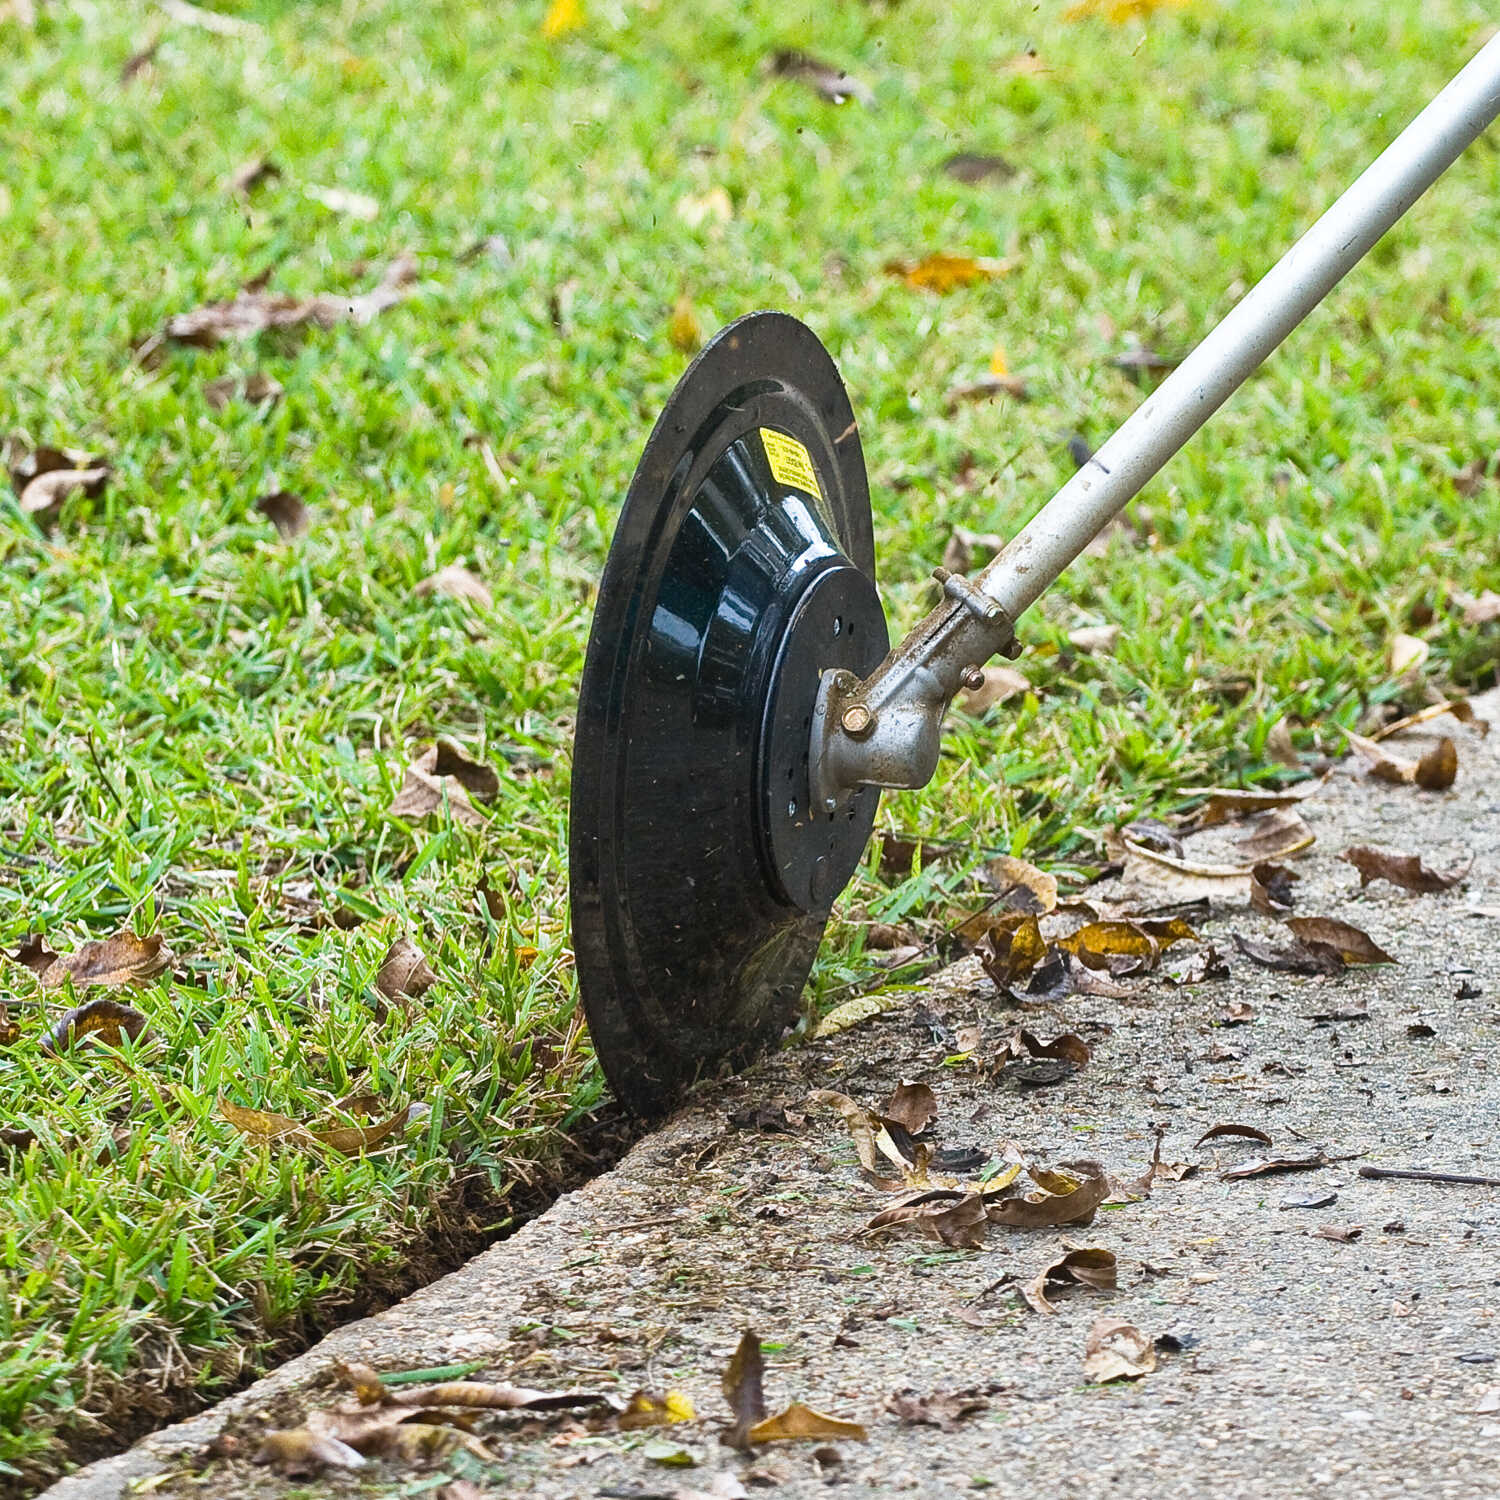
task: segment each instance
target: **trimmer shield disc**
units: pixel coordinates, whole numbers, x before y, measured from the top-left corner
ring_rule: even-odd
[[[582,1000],[604,1072],[624,1104],[645,1114],[663,1109],[698,1076],[754,1054],[792,1022],[834,898],[856,868],[874,820],[878,793],[868,788],[835,813],[809,806],[807,756],[813,707],[822,671],[841,666],[865,676],[883,658],[889,641],[874,581],[872,526],[862,452],[849,402],[830,356],[806,327],[784,314],[759,312],[724,328],[689,368],[655,426],[627,495],[601,583],[581,686],[573,762],[570,846],[573,937]]]

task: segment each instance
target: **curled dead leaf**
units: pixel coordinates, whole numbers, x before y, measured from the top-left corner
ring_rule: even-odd
[[[981,717],[991,708],[1029,690],[1031,685],[1025,675],[1011,667],[1000,665],[990,665],[982,668],[982,680],[978,688],[965,688],[957,700],[962,711],[976,718]]]
[[[608,1405],[610,1398],[602,1392],[576,1389],[549,1391],[501,1383],[470,1381],[448,1381],[386,1390],[385,1399],[389,1405],[420,1408],[456,1407],[495,1410],[561,1410],[579,1407]],[[691,1407],[689,1403],[687,1416],[677,1415],[669,1419],[674,1421],[691,1420]],[[687,1398],[678,1398],[679,1406]]]
[[[1056,877],[1046,873],[1024,860],[1010,856],[1000,856],[987,861],[982,872],[984,880],[998,895],[998,904],[1008,910],[1040,916],[1055,910],[1058,898],[1058,885]]]
[[[1028,1168],[1029,1174],[1039,1190],[990,1202],[986,1208],[990,1222],[1006,1227],[1022,1229],[1040,1229],[1089,1224],[1109,1191],[1108,1177],[1098,1162],[1088,1160],[1065,1163],[1058,1169]]]
[[[1068,632],[1067,639],[1071,646],[1086,655],[1106,655],[1112,653],[1123,629],[1117,624],[1104,624],[1077,628]]]
[[[336,1438],[319,1436],[305,1428],[267,1431],[251,1461],[256,1464],[273,1466],[288,1477],[316,1475],[326,1468],[360,1469],[365,1465],[366,1459],[350,1445]]]
[[[1221,1180],[1228,1181],[1240,1180],[1267,1175],[1313,1170],[1328,1165],[1329,1159],[1321,1149],[1313,1149],[1300,1155],[1285,1155],[1274,1157],[1254,1159],[1231,1168],[1220,1174]]]
[[[893,1091],[882,1111],[884,1117],[899,1124],[913,1135],[920,1134],[931,1125],[938,1112],[937,1100],[931,1088],[926,1084],[904,1080]]]
[[[1175,794],[1181,797],[1206,799],[1201,807],[1197,809],[1194,820],[1197,827],[1204,828],[1246,815],[1291,806],[1306,799],[1322,788],[1322,779],[1303,782],[1292,787],[1273,789],[1251,788],[1242,789],[1218,787],[1178,787]]]
[[[48,948],[40,934],[31,934],[22,943],[15,953],[7,956],[15,963],[30,970],[38,979],[58,960],[58,955]]]
[[[387,999],[405,1006],[406,1000],[419,998],[437,982],[438,977],[412,939],[403,934],[388,947],[375,980],[376,989]]]
[[[1355,866],[1360,876],[1361,889],[1378,879],[1384,879],[1409,891],[1421,893],[1431,893],[1446,890],[1463,880],[1473,865],[1472,854],[1460,869],[1445,873],[1430,869],[1419,854],[1402,854],[1368,845],[1355,845],[1345,850],[1340,857]]]
[[[902,1426],[932,1426],[944,1431],[955,1431],[963,1420],[988,1409],[989,1402],[979,1390],[937,1391],[921,1396],[912,1388],[892,1393],[886,1402],[886,1408]]]
[[[114,987],[146,983],[166,971],[174,958],[159,934],[142,938],[127,930],[105,939],[86,943],[72,954],[57,958],[41,975],[42,988],[49,990],[61,988],[70,982],[77,988],[95,985]]]
[[[1254,939],[1248,939],[1237,932],[1231,935],[1238,950],[1258,965],[1275,971],[1306,975],[1333,974],[1340,972],[1344,966],[1342,959],[1331,948],[1317,949],[1300,942],[1285,947]]]
[[[842,1440],[867,1441],[868,1435],[863,1425],[823,1414],[799,1402],[793,1402],[781,1412],[758,1423],[748,1431],[747,1440],[749,1445],[779,1441],[812,1440]]]
[[[1285,858],[1292,854],[1308,848],[1315,842],[1315,834],[1299,813],[1287,806],[1256,815],[1250,823],[1247,832],[1235,842],[1235,852],[1244,860],[1253,866]]]
[[[750,1446],[749,1434],[767,1415],[764,1393],[764,1369],[760,1337],[747,1328],[740,1339],[722,1378],[721,1387],[732,1414],[732,1424],[721,1436],[721,1441],[733,1448],[744,1449]]]
[[[1037,917],[1028,913],[1012,919],[1003,918],[993,921],[975,946],[975,950],[988,976],[1002,989],[1008,989],[1031,972],[1046,954],[1046,944],[1041,935]]]
[[[1415,761],[1397,755],[1372,739],[1344,730],[1350,747],[1364,763],[1369,775],[1396,784],[1415,784],[1427,790],[1440,791],[1452,786],[1457,774],[1458,760],[1456,747],[1452,739],[1445,736]]]
[[[259,497],[255,502],[255,509],[271,521],[279,535],[284,539],[290,540],[306,533],[310,526],[310,510],[302,499],[294,493],[285,491],[276,491]]]
[[[1252,1126],[1233,1123],[1220,1123],[1212,1126],[1201,1135],[1195,1143],[1198,1148],[1211,1140],[1227,1138],[1248,1139],[1268,1147],[1273,1144],[1272,1137],[1264,1131]]]
[[[772,75],[796,80],[803,83],[828,102],[839,104],[852,100],[863,105],[873,104],[874,95],[868,87],[842,69],[799,50],[783,49],[773,54],[767,65]]]
[[[1094,1322],[1086,1337],[1084,1364],[1084,1372],[1087,1379],[1096,1384],[1103,1384],[1118,1380],[1139,1378],[1156,1369],[1156,1355],[1153,1341],[1138,1328],[1123,1319],[1105,1315]]]
[[[1042,1314],[1055,1314],[1057,1309],[1047,1296],[1049,1290],[1054,1292],[1072,1285],[1084,1285],[1099,1290],[1114,1290],[1117,1285],[1117,1261],[1114,1252],[1100,1247],[1070,1247],[1062,1256],[1043,1267],[1031,1281],[1022,1287],[1022,1294],[1033,1309]]]
[[[206,383],[203,388],[204,400],[211,410],[220,411],[238,399],[250,405],[270,404],[280,399],[285,390],[279,382],[261,372],[253,372],[245,376],[231,375],[217,378]]]
[[[1404,633],[1397,633],[1391,639],[1388,650],[1388,667],[1392,676],[1418,672],[1429,656],[1431,648],[1428,642],[1419,637]]]
[[[975,1249],[982,1245],[986,1220],[986,1196],[979,1192],[940,1188],[926,1191],[907,1201],[892,1205],[867,1221],[865,1228],[872,1231],[909,1227],[952,1248]]]
[[[316,1132],[289,1116],[247,1108],[221,1097],[217,1106],[219,1115],[243,1134],[262,1144],[277,1141],[299,1146],[318,1145],[349,1156],[379,1146],[405,1124],[408,1113],[404,1110],[373,1126],[342,1126]]]
[[[701,347],[703,340],[702,326],[689,295],[684,292],[677,298],[667,324],[668,340],[672,347],[680,353],[687,355],[693,354]]]
[[[1302,878],[1295,872],[1280,864],[1264,862],[1255,865],[1251,871],[1250,904],[1256,910],[1270,916],[1283,916],[1292,910],[1295,898],[1292,886]]]
[[[69,1010],[60,1017],[42,1041],[42,1050],[53,1055],[59,1055],[76,1047],[97,1042],[117,1049],[127,1037],[132,1042],[137,1041],[147,1028],[147,1018],[140,1011],[107,998],[99,998]]]
[[[634,1430],[647,1427],[693,1421],[697,1416],[689,1397],[679,1392],[669,1391],[664,1396],[643,1389],[635,1392],[628,1401],[625,1410],[618,1415],[617,1426],[622,1430]]]
[[[485,609],[493,608],[493,597],[490,590],[477,575],[461,565],[448,565],[421,581],[415,587],[414,592],[418,597],[435,593],[476,604]]]
[[[1395,964],[1395,959],[1383,950],[1360,928],[1337,919],[1322,917],[1295,917],[1286,919],[1285,925],[1303,943],[1311,947],[1326,947],[1336,953],[1346,965]]]

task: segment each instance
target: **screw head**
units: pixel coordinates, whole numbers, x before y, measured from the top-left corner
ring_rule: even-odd
[[[853,704],[843,712],[841,721],[844,731],[851,735],[858,736],[867,733],[873,724],[873,716],[868,708],[861,704]]]
[[[984,686],[985,680],[983,669],[977,666],[971,666],[965,669],[962,678],[963,685],[971,691],[978,691]]]

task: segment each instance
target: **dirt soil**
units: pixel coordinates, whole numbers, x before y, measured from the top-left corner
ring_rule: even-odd
[[[1445,720],[1389,742],[1415,756],[1435,727],[1458,745],[1460,777],[1447,793],[1389,784],[1342,765],[1302,808],[1318,843],[1297,862],[1296,912],[1357,923],[1399,962],[1311,978],[1259,968],[1235,948],[1231,934],[1286,940],[1275,921],[1232,903],[1193,925],[1228,957],[1230,978],[1177,988],[1158,973],[1132,1001],[1079,995],[1025,1011],[1001,996],[971,958],[946,971],[906,1002],[851,1031],[778,1054],[744,1076],[708,1087],[621,1163],[500,1245],[386,1313],[347,1327],[243,1394],[53,1487],[54,1500],[99,1500],[144,1490],[159,1496],[414,1495],[462,1473],[486,1492],[555,1497],[739,1492],[723,1478],[787,1497],[991,1490],[1001,1496],[1302,1497],[1495,1497],[1500,1484],[1500,1188],[1360,1178],[1364,1164],[1500,1176],[1500,738]],[[1067,1234],[990,1227],[982,1249],[958,1252],[906,1230],[883,1236],[861,1228],[891,1197],[863,1180],[846,1126],[825,1108],[775,1134],[729,1118],[833,1088],[877,1108],[903,1078],[929,1083],[940,1105],[934,1133],[945,1147],[1017,1142],[1031,1162],[1096,1158],[1122,1183],[1144,1173],[1160,1121],[1165,1162],[1199,1167]],[[337,1359],[396,1369],[482,1359],[480,1376],[537,1386],[684,1391],[700,1415],[694,1422],[624,1434],[574,1416],[486,1416],[479,1426],[499,1465],[459,1455],[426,1470],[386,1463],[294,1481],[246,1462],[263,1430],[338,1400],[328,1373]],[[721,1445],[721,1372],[745,1327],[766,1341],[766,1395],[773,1411],[792,1399],[867,1424],[869,1441],[780,1443],[743,1456]],[[981,1066],[1015,1026],[1080,1033],[1094,1052],[1084,1071],[1046,1087],[1024,1087]],[[1168,1342],[1153,1373],[1128,1384],[1090,1385],[1081,1365],[1089,1326],[1108,1313]],[[1438,869],[1474,856],[1468,879],[1446,892],[1414,895],[1381,881],[1364,890],[1340,852],[1353,843],[1421,853]],[[1059,1291],[1052,1316],[1030,1309],[1016,1289],[1062,1252],[1064,1238],[1117,1253],[1119,1289]],[[1248,1141],[1195,1142],[1222,1121],[1253,1125],[1274,1136],[1274,1154],[1321,1146],[1336,1161],[1316,1170],[1224,1181],[1221,1172],[1268,1151]],[[908,1424],[887,1404],[899,1393],[969,1392],[978,1408],[943,1428]],[[955,1034],[977,1022],[985,1040],[968,1062],[952,1062]],[[209,1458],[206,1445],[225,1434],[238,1437],[234,1457]],[[1500,726],[1500,692],[1474,706]],[[692,1467],[654,1462],[675,1448]]]

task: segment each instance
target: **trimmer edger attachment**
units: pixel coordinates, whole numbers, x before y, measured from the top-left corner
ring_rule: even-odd
[[[937,768],[942,722],[952,698],[994,655],[1015,653],[1015,621],[1500,112],[1500,37],[1493,38],[974,580],[938,572],[944,600],[891,652],[876,588],[868,490],[854,416],[832,361],[809,329],[782,313],[756,313],[723,329],[687,371],[655,426],[625,501],[600,589],[581,686],[574,755],[570,847],[574,942],[581,995],[601,1064],[622,1103],[647,1114],[665,1107],[700,1074],[752,1056],[791,1023],[833,902],[855,871],[874,820],[880,787],[922,787]]]

